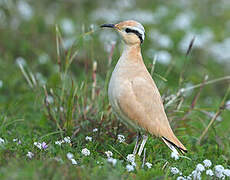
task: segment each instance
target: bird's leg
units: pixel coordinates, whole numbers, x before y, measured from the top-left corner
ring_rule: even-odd
[[[144,148],[144,155],[143,159],[142,168],[144,168],[146,156],[146,148]]]
[[[141,156],[143,150],[146,142],[148,138],[148,136],[147,135],[143,135],[142,137],[143,139],[140,147],[138,153],[139,156]]]
[[[138,149],[140,145],[140,141],[139,140],[140,136],[140,132],[139,131],[137,132],[136,143],[133,151],[133,155],[136,155]]]

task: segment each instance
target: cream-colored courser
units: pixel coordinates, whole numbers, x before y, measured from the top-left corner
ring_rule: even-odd
[[[116,29],[122,37],[125,44],[123,52],[112,74],[109,84],[108,93],[110,102],[114,112],[125,124],[134,128],[138,131],[146,131],[153,135],[161,138],[168,146],[172,151],[177,152],[175,147],[182,152],[187,152],[187,150],[174,134],[169,123],[165,112],[160,94],[151,76],[146,68],[142,58],[140,45],[144,42],[145,32],[144,27],[140,23],[130,20],[114,24],[105,24],[101,26]],[[137,154],[141,155],[141,152]],[[145,143],[147,139],[145,138]]]

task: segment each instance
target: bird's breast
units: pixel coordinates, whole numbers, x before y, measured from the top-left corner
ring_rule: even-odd
[[[128,87],[130,87],[130,84],[132,80],[133,75],[131,75],[133,71],[131,70],[135,68],[135,67],[129,64],[125,65],[119,62],[118,62],[111,76],[108,89],[108,94],[110,103],[114,112],[119,119],[125,124],[129,127],[131,127],[135,129],[139,129],[141,128],[130,119],[127,116],[120,107],[119,104],[119,102],[129,90]]]

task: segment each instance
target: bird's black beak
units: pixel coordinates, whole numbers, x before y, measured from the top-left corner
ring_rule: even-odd
[[[115,25],[113,24],[104,24],[100,26],[101,28],[106,27],[111,28],[115,28]]]

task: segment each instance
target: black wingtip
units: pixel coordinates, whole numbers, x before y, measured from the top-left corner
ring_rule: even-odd
[[[178,146],[166,138],[165,137],[161,137],[176,148],[182,153],[186,153],[189,151]]]

